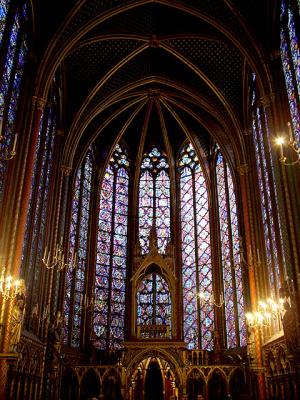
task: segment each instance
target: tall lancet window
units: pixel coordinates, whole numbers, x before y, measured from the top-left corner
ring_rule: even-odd
[[[244,305],[240,248],[239,232],[237,210],[237,205],[234,187],[231,172],[220,151],[217,156],[216,166],[217,189],[221,248],[222,270],[223,286],[225,306],[226,327],[227,347],[230,348],[246,345],[246,334]]]
[[[22,78],[27,52],[27,38],[26,34],[27,24],[27,5],[25,2],[23,6],[13,7],[9,6],[10,2],[1,0],[0,3],[0,48],[1,52],[4,56],[4,63],[3,70],[0,71],[0,135],[4,138],[0,145],[0,155],[3,157],[6,153],[10,154],[14,147],[16,128],[15,123],[17,114],[18,102]],[[3,193],[5,177],[6,173],[7,163],[0,161],[0,202]]]
[[[205,296],[212,293],[212,272],[211,249],[210,220],[209,212],[208,193],[204,175],[195,151],[191,144],[187,144],[181,151],[178,165],[180,177],[180,205],[181,227],[182,255],[182,273],[183,305],[184,339],[189,349],[202,349],[211,350],[213,346],[214,314],[214,307],[208,302],[201,302],[199,295],[201,293]]]
[[[46,244],[47,226],[47,219],[49,216],[49,210],[51,191],[51,187],[53,187],[53,156],[55,140],[55,136],[57,129],[58,98],[52,92],[48,98],[52,105],[45,108],[41,121],[36,148],[31,150],[35,152],[35,161],[34,170],[31,182],[31,188],[29,208],[27,216],[25,236],[23,246],[21,272],[26,281],[27,291],[27,302],[26,313],[29,313],[32,307],[39,305],[41,307],[40,301],[41,289],[40,284],[41,272],[44,267],[42,262],[43,250]],[[27,315],[26,324],[29,323],[29,315]]]
[[[272,163],[272,159],[267,157],[270,152],[269,145],[263,127],[264,114],[257,105],[257,101],[255,87],[255,74],[252,78],[253,89],[252,87],[251,105],[252,107],[252,128],[256,157],[255,157],[257,169],[258,183],[260,195],[260,203],[264,238],[266,254],[267,270],[267,277],[272,294],[277,294],[280,285],[279,255],[277,250],[276,231],[274,216],[276,212],[275,204],[272,202],[271,185],[273,185],[272,178],[273,173]],[[260,263],[259,253],[256,257]],[[280,238],[281,237],[281,233],[279,229]]]
[[[126,150],[119,145],[117,145],[106,169],[100,190],[100,197],[98,231],[97,258],[96,262],[95,293],[94,322],[93,321],[94,332],[100,349],[117,349],[121,347],[124,337],[125,299],[127,247],[128,203],[128,196],[129,176],[128,172],[129,164],[128,156]]]
[[[149,250],[150,246],[150,233],[152,225],[156,227],[158,251],[163,255],[170,240],[170,181],[168,172],[169,168],[166,157],[160,150],[154,147],[150,152],[144,155],[141,166],[141,173],[139,185],[139,237],[142,254],[146,254]]]
[[[287,91],[293,128],[296,140],[300,143],[300,115],[299,111],[300,101],[300,46],[299,34],[296,33],[295,16],[295,9],[289,5],[289,1],[283,0],[281,6],[281,20],[280,43],[281,56]]]
[[[65,343],[69,344],[73,347],[79,347],[81,343],[81,337],[83,321],[83,308],[85,296],[85,286],[88,264],[88,248],[89,226],[91,206],[92,181],[93,171],[93,162],[91,153],[88,152],[77,172],[73,191],[73,195],[71,215],[69,260],[73,260],[74,254],[77,254],[77,261],[75,269],[67,269],[65,280],[64,321],[64,335]]]
[[[9,3],[7,0],[0,0],[0,43],[2,43],[2,41],[5,25],[6,20],[8,11]]]

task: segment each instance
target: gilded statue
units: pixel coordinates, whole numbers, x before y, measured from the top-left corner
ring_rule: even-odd
[[[9,352],[15,352],[18,344],[20,341],[21,334],[24,317],[25,312],[26,298],[26,293],[25,284],[24,280],[20,280],[20,284],[17,291],[11,315],[11,321],[9,327]]]

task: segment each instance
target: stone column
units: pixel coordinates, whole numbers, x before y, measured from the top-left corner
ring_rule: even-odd
[[[248,268],[248,276],[250,292],[250,298],[252,310],[256,310],[257,304],[257,290],[256,285],[255,272],[252,263],[253,262],[251,254],[253,253],[252,248],[252,241],[250,223],[250,214],[248,198],[249,189],[248,174],[248,164],[244,164],[239,166],[238,170],[240,177],[240,185],[241,189],[243,210],[244,224],[246,247],[247,252],[246,257],[247,264]],[[254,338],[257,367],[256,372],[257,372],[259,391],[259,400],[263,400],[266,398],[265,377],[264,377],[262,357],[261,344],[261,339],[259,331],[256,328],[254,331]]]

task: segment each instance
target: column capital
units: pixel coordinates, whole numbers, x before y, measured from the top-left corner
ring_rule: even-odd
[[[237,166],[237,170],[239,174],[240,175],[244,175],[248,174],[249,170],[249,168],[248,164],[244,163],[246,164],[241,164]]]
[[[273,93],[260,97],[259,101],[260,105],[261,105],[265,108],[266,108],[270,107],[272,102],[273,102],[274,98],[274,93]]]
[[[244,129],[243,134],[245,136],[252,136],[253,134],[252,128],[247,128],[249,129]]]
[[[62,165],[60,166],[62,174],[65,176],[69,176],[72,170],[72,167],[64,165]]]
[[[32,104],[37,107],[35,108],[40,111],[43,111],[45,106],[47,102],[45,99],[34,96],[32,98]]]

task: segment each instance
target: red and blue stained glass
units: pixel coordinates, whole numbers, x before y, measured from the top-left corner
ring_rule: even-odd
[[[0,0],[0,43],[2,42],[3,34],[4,31],[7,14],[9,3],[7,0]]]
[[[100,197],[98,231],[97,258],[96,262],[94,318],[93,325],[97,343],[97,347],[101,349],[116,349],[121,348],[124,337],[125,301],[127,245],[128,203],[128,190],[129,178],[128,171],[129,163],[126,151],[117,145],[106,169],[100,191]]]
[[[140,283],[137,290],[137,326],[142,325],[168,325],[171,333],[171,296],[167,281],[160,275],[156,273],[152,273],[144,278]]]
[[[27,43],[25,33],[20,30],[20,15],[18,9],[16,11],[11,29],[9,33],[9,43],[6,51],[4,69],[2,77],[0,80],[0,114],[1,126],[0,135],[5,136],[5,141],[1,143],[1,154],[5,151],[11,150],[12,145],[15,119],[16,119],[18,101],[25,60],[27,52]],[[8,8],[8,2],[2,0],[0,3],[0,42],[2,41]],[[6,172],[6,164],[0,161],[0,200],[1,198],[4,187],[4,183]],[[26,19],[26,8],[24,5],[22,12],[23,17]]]
[[[150,244],[149,240],[151,227],[155,224],[156,229],[158,249],[159,253],[164,254],[170,239],[170,189],[169,168],[166,157],[160,150],[155,147],[149,152],[144,155],[141,166],[141,174],[139,184],[139,237],[142,254],[148,253],[150,248]]]
[[[75,270],[67,269],[66,273],[64,310],[65,316],[64,336],[66,344],[70,340],[71,346],[77,348],[80,346],[81,334],[82,327],[83,307],[85,296],[85,287],[87,263],[88,239],[88,229],[90,217],[90,209],[93,169],[93,162],[91,153],[89,151],[77,173],[75,183],[73,195],[71,218],[69,257],[70,262],[73,258],[76,251],[77,255],[77,264]],[[69,332],[71,332],[69,340]]]
[[[282,5],[282,18],[283,24],[280,34],[280,43],[281,57],[287,92],[293,128],[296,140],[300,143],[300,117],[299,112],[300,90],[300,57],[299,40],[296,34],[294,15],[291,9],[283,2]]]
[[[195,151],[190,143],[181,150],[179,162],[180,186],[181,233],[182,247],[182,273],[183,305],[184,339],[189,349],[201,349],[212,350],[213,346],[214,314],[213,306],[207,302],[202,304],[199,300],[199,293],[210,294],[212,291],[212,277],[210,225],[208,195],[205,178]]]
[[[222,268],[226,327],[227,347],[230,348],[246,345],[246,334],[244,308],[244,303],[242,285],[242,275],[240,255],[240,247],[236,200],[231,173],[225,162],[220,152],[218,154],[216,164],[217,187],[221,249],[222,263]]]
[[[277,250],[276,246],[275,229],[272,206],[269,179],[267,172],[267,163],[265,155],[265,147],[263,137],[263,133],[259,109],[257,108],[252,122],[254,142],[257,156],[256,158],[258,178],[259,187],[261,195],[261,206],[263,227],[266,251],[266,257],[268,272],[269,285],[273,293],[276,293],[280,285],[279,266]]]

